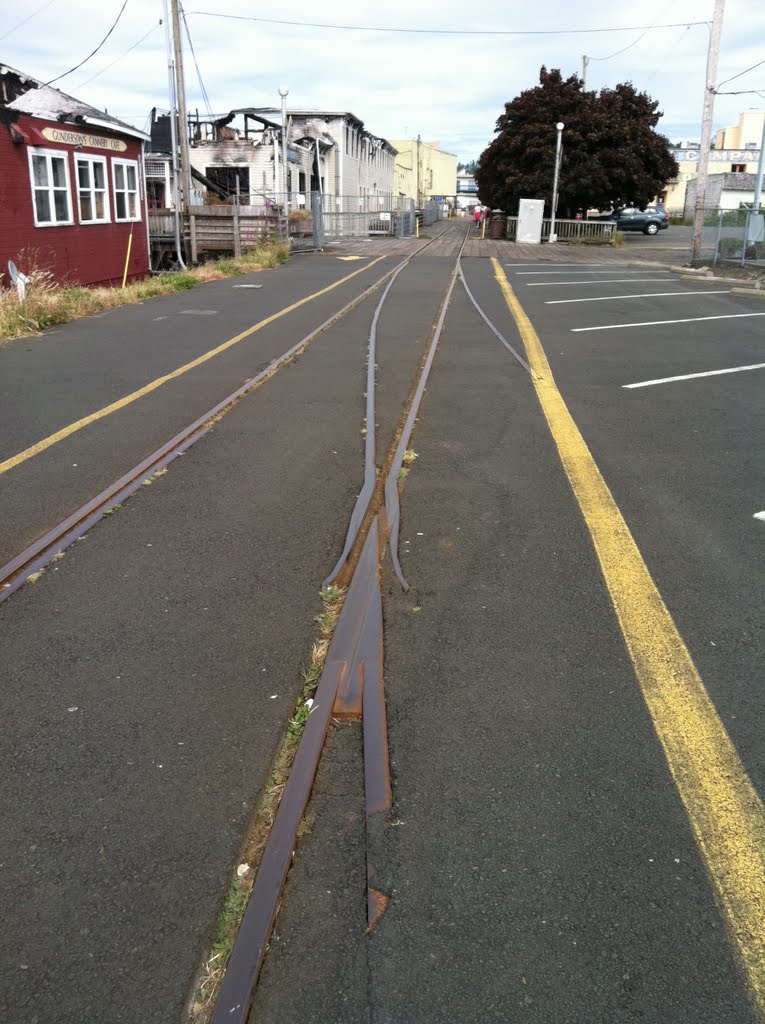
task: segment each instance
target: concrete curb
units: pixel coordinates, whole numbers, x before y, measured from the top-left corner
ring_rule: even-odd
[[[765,289],[747,288],[734,288],[731,289],[732,294],[746,296],[755,297],[765,299]]]
[[[705,275],[703,276],[689,275],[684,272],[681,276],[681,280],[691,283],[698,283],[719,284],[719,283],[735,285],[741,285],[741,278],[730,278],[710,276]]]
[[[625,265],[630,267],[639,268],[673,269],[669,264],[655,261],[639,260],[626,261]]]

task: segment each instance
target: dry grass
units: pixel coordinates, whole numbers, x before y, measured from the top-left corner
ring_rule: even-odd
[[[285,243],[267,242],[237,258],[225,258],[182,271],[165,273],[119,288],[68,286],[57,285],[49,271],[38,265],[34,253],[22,253],[19,262],[31,279],[23,305],[19,303],[15,289],[0,288],[0,343],[40,333],[45,328],[127,304],[138,303],[154,297],[191,289],[202,283],[276,267],[288,258],[289,248]],[[0,285],[7,283],[0,274]]]
[[[322,611],[316,618],[319,627],[318,636],[313,645],[309,665],[301,670],[303,684],[296,708],[274,762],[271,773],[260,800],[240,858],[241,872],[234,870],[215,931],[212,946],[201,973],[186,1024],[206,1024],[212,1012],[244,912],[253,886],[255,875],[269,836],[311,706],[307,701],[312,698],[318,685],[329,645],[344,602],[346,591],[340,587],[328,586],[321,589]],[[298,839],[310,833],[313,823],[312,815],[305,814],[298,830]]]

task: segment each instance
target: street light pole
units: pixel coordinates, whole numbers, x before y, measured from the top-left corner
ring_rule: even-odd
[[[287,109],[286,98],[289,91],[285,86],[278,89],[281,100],[281,106],[282,128],[281,140],[282,160],[282,182],[286,208],[289,209],[288,167],[287,156]]]
[[[558,197],[558,185],[562,143],[562,133],[565,126],[561,121],[556,124],[557,138],[556,145],[551,214],[549,242],[557,242],[557,236],[555,232],[556,213]]]

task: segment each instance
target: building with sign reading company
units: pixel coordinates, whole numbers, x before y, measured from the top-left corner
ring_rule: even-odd
[[[0,283],[7,286],[9,260],[24,274],[37,268],[47,270],[59,283],[108,285],[147,276],[149,260],[143,156],[147,135],[99,110],[0,63],[0,276]]]
[[[760,144],[765,116],[764,111],[747,111],[740,114],[737,124],[716,131],[714,146],[709,153],[708,171],[711,181],[707,191],[706,208],[735,209],[751,203],[754,195],[754,180],[760,156]],[[697,171],[700,152],[698,143],[688,142],[673,148],[672,153],[678,165],[678,177],[669,182],[662,199],[669,214],[692,216],[695,205]]]

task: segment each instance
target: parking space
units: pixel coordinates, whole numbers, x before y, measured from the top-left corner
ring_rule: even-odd
[[[763,659],[759,560],[764,526],[755,516],[765,507],[760,449],[765,423],[762,390],[765,379],[765,306],[758,300],[734,295],[721,285],[686,284],[676,273],[623,267],[577,268],[563,263],[532,266],[523,262],[501,264],[515,294],[539,336],[558,387],[628,525],[746,767],[761,794],[765,789],[765,761],[761,740],[764,713],[754,680],[761,678]],[[464,268],[469,282],[510,340],[518,336],[490,266],[471,260]]]
[[[719,374],[722,370],[760,373],[765,339],[765,309],[760,301],[733,295],[729,287],[687,283],[670,271],[646,271],[630,268],[581,269],[565,266],[537,269],[506,263],[504,268],[520,300],[536,326],[558,338],[550,359],[564,361],[573,384],[588,387],[633,385],[644,381],[698,379],[697,374]]]

